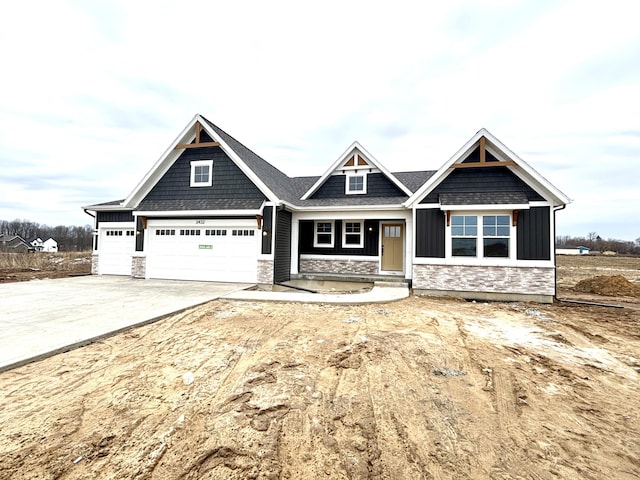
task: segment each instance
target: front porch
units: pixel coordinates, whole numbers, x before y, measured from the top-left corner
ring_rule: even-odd
[[[330,273],[300,273],[296,274],[291,274],[291,280],[327,281],[342,282],[363,282],[387,286],[394,286],[411,288],[411,279],[407,279],[402,276],[396,275],[374,274],[352,274],[348,273],[344,274]]]

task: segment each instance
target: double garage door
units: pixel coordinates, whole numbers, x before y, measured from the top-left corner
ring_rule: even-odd
[[[166,225],[149,225],[145,248],[146,252],[146,278],[255,283],[257,280],[257,262],[260,236],[253,223],[253,227],[240,225],[235,226],[213,225],[202,226]]]

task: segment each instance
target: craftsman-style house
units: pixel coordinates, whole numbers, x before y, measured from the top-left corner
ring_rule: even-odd
[[[126,199],[83,207],[95,217],[93,273],[151,278],[224,281],[270,284],[305,276],[340,278],[354,277],[404,279],[419,293],[487,299],[526,299],[549,302],[555,294],[555,212],[569,203],[569,199],[485,129],[480,130],[437,171],[392,172],[356,141],[318,177],[289,177],[202,116],[196,115]]]

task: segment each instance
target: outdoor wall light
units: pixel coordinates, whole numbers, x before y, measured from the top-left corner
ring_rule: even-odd
[[[265,237],[269,236],[269,232],[265,230],[263,230],[262,235]]]

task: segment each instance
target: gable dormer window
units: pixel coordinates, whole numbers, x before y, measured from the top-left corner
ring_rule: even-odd
[[[366,194],[367,186],[366,177],[366,173],[349,173],[346,177],[346,181],[345,185],[346,187],[345,194]]]
[[[198,161],[192,161],[191,164],[190,187],[204,187],[212,185],[212,180],[213,160],[200,160]]]

